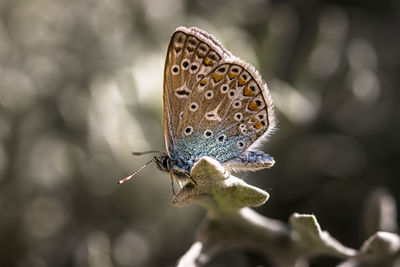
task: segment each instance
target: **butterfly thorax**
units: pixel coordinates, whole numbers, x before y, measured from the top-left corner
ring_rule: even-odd
[[[177,157],[173,158],[168,155],[162,155],[155,157],[155,158],[158,168],[162,171],[167,172],[173,174],[178,178],[183,178],[187,179],[190,175],[190,171],[193,165],[194,164],[190,164],[182,158],[181,157]]]

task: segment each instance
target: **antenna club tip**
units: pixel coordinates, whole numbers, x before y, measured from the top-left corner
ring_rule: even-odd
[[[134,172],[130,175],[120,180],[119,180],[118,184],[121,184],[129,180],[137,174],[142,170],[148,165],[156,160],[156,158],[154,158],[148,162]]]

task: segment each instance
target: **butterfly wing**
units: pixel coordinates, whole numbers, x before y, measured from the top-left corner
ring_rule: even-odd
[[[181,155],[190,162],[206,155],[214,158],[222,163],[232,161],[236,167],[240,168],[238,159],[245,151],[254,146],[273,131],[275,124],[272,101],[267,86],[258,73],[252,66],[232,56],[223,60],[208,74],[196,84],[187,100],[184,114],[177,132],[178,140],[178,150]]]
[[[232,166],[237,169],[246,168],[254,169],[268,167],[273,164],[273,158],[264,153],[251,151],[253,147],[272,132],[275,125],[272,101],[267,86],[258,73],[253,67],[233,55],[227,50],[211,35],[196,28],[190,28],[178,27],[171,38],[168,50],[164,74],[164,133],[168,154],[183,160],[185,165],[191,165],[203,156],[209,156],[228,166]]]
[[[179,125],[184,115],[184,110],[188,99],[195,85],[203,78],[220,62],[223,57],[229,56],[222,46],[211,36],[207,33],[196,28],[191,28],[179,27],[174,31],[169,44],[165,65],[164,74],[164,94],[163,98],[164,108],[164,136],[167,151],[169,155],[175,153],[178,136],[177,134]]]

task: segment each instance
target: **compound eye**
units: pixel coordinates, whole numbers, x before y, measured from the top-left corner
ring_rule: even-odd
[[[170,160],[167,158],[163,158],[162,163],[163,168],[167,169],[168,171],[170,168]]]

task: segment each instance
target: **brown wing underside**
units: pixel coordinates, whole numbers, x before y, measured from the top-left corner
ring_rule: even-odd
[[[233,62],[223,62],[196,84],[187,101],[185,107],[185,112],[178,129],[177,136],[184,136],[187,127],[192,127],[194,132],[201,132],[206,139],[209,132],[217,138],[223,133],[226,138],[245,135],[249,137],[243,139],[242,150],[244,151],[273,126],[273,119],[272,102],[266,86],[261,80],[257,72],[247,64],[237,60]],[[210,138],[210,142],[214,142],[215,139]]]
[[[164,134],[167,150],[169,151],[170,146],[176,143],[176,135],[183,113],[187,100],[196,83],[208,74],[221,60],[223,56],[227,53],[215,39],[206,33],[195,28],[186,28],[180,27],[174,33],[171,38],[168,49],[167,54],[164,72]]]
[[[222,134],[227,138],[234,136],[247,136],[241,144],[240,149],[244,151],[262,136],[268,134],[274,126],[273,104],[267,87],[256,70],[250,65],[235,57],[220,44],[216,39],[207,33],[195,28],[186,28],[180,27],[172,35],[167,54],[164,73],[164,134],[167,151],[176,145],[178,137],[183,139],[188,137],[193,133],[203,133],[208,142],[214,142],[216,138]],[[215,138],[208,138],[210,130]]]

